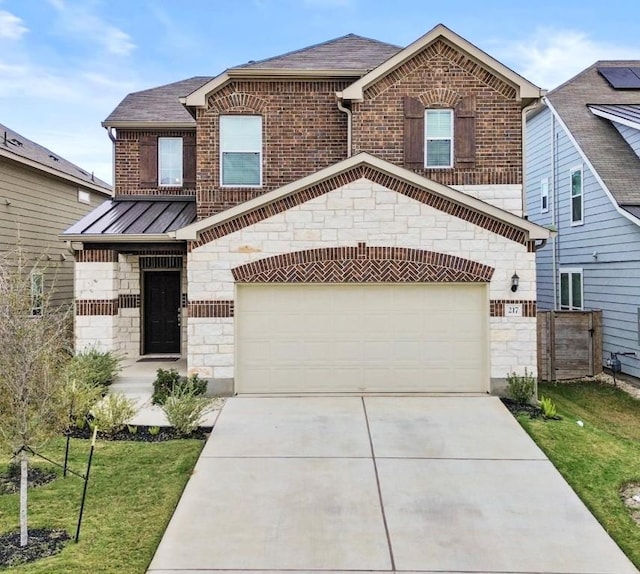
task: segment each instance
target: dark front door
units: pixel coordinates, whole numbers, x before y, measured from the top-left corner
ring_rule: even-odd
[[[146,271],[144,275],[144,353],[180,353],[180,323],[179,319],[180,307],[180,271]]]

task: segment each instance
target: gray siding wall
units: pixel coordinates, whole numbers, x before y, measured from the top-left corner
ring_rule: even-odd
[[[627,142],[632,148],[636,154],[636,155],[640,157],[640,130],[632,128],[628,126],[620,124],[616,122],[612,122],[613,124]]]
[[[14,248],[19,238],[24,250],[34,264],[41,258],[41,265],[46,267],[45,282],[45,289],[54,288],[52,299],[55,304],[72,302],[74,290],[73,282],[74,274],[74,265],[73,256],[67,251],[65,243],[59,239],[58,235],[87,213],[104,201],[105,197],[92,191],[90,192],[91,204],[79,203],[78,198],[78,186],[28,167],[0,158],[0,254]],[[66,261],[62,261],[62,255],[66,256]]]
[[[640,378],[640,350],[638,312],[640,305],[640,227],[620,214],[558,122],[553,122],[551,112],[546,110],[530,120],[527,125],[527,159],[526,172],[528,213],[530,220],[545,225],[554,222],[553,209],[559,236],[537,253],[538,301],[541,309],[553,309],[553,274],[552,255],[555,248],[557,268],[575,267],[583,269],[584,309],[603,309],[603,363],[612,351],[626,351],[638,353],[638,358],[621,358],[624,372]],[[583,170],[584,225],[572,226],[570,220],[570,170],[579,165]],[[540,213],[539,200],[540,179],[549,177],[549,214]],[[550,135],[553,131],[556,157],[551,161],[552,149]]]

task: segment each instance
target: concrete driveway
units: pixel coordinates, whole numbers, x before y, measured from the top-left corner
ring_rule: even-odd
[[[154,574],[215,572],[219,570],[308,572],[389,571],[452,573],[603,573],[617,574],[638,573],[545,457],[496,398],[483,397],[333,397],[232,398],[224,406],[148,571]]]

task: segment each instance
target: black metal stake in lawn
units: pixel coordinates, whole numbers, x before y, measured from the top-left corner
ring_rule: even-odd
[[[90,472],[93,454],[95,446],[97,431],[97,426],[95,426],[93,430],[93,435],[89,457],[88,462],[87,471],[85,475],[85,480],[80,510],[77,527],[75,538],[75,543],[78,543],[79,539],[81,525],[85,503]]]

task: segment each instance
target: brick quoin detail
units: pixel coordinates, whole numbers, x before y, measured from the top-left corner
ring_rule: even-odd
[[[198,241],[190,242],[189,249],[194,249],[229,234],[259,222],[360,179],[365,178],[386,188],[395,191],[448,214],[459,218],[516,242],[524,245],[526,241],[525,232],[500,220],[458,204],[434,193],[367,166],[357,166],[333,177],[274,202],[210,228],[202,232]]]
[[[492,267],[458,257],[434,252],[407,248],[391,247],[368,247],[362,242],[356,247],[322,248],[285,254],[267,258],[240,266],[232,270],[234,278],[237,282],[254,283],[363,283],[450,282],[489,282],[494,272]]]
[[[88,316],[112,316],[118,314],[119,303],[117,298],[112,300],[76,300],[75,305],[76,315],[81,316],[81,315]]]
[[[188,301],[188,316],[195,318],[226,317],[224,318],[234,317],[234,310],[235,304],[233,300],[214,300],[210,301]]]
[[[525,300],[490,300],[490,316],[495,317],[505,317],[505,306],[509,305],[518,304],[522,305],[522,316],[532,318],[537,316],[537,306],[535,301]]]

